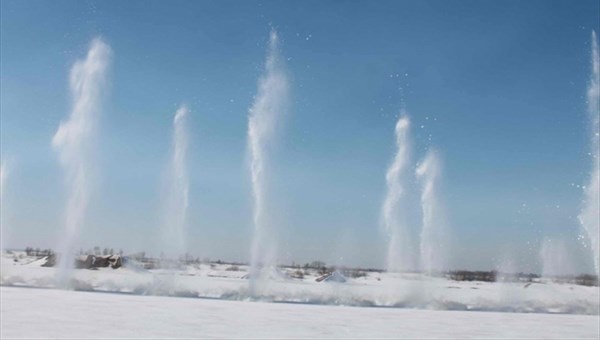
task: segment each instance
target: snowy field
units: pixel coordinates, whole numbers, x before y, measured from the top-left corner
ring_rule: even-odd
[[[316,282],[318,273],[306,272],[303,278],[291,278],[294,269],[285,269],[276,272],[259,287],[258,294],[250,295],[247,267],[222,264],[201,264],[185,266],[176,270],[146,270],[134,265],[116,269],[107,268],[74,270],[70,290],[56,289],[57,269],[41,267],[45,260],[18,255],[3,254],[1,280],[2,338],[25,337],[201,337],[425,337],[580,338],[599,338],[599,288],[547,282],[523,283],[461,282],[412,274],[368,272],[365,277],[345,278],[346,282]]]
[[[70,291],[61,290],[2,287],[2,338],[101,338],[116,337],[127,338],[198,337],[217,338],[221,337],[282,338],[305,338],[309,337],[338,338],[442,337],[457,338],[469,337],[477,338],[598,338],[598,317],[586,315],[563,315],[457,311],[443,311],[389,308],[353,307],[221,300]]]

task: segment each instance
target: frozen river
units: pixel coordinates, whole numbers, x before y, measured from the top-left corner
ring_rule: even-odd
[[[254,338],[396,338],[400,337],[495,338],[599,338],[599,317],[592,315],[580,315],[429,310],[278,303],[135,295],[130,294],[69,291],[52,289],[1,287],[2,338],[105,338],[109,337],[136,338],[192,337],[215,338],[247,337]]]

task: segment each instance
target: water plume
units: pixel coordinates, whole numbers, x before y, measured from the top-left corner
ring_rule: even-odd
[[[410,129],[410,119],[403,109],[401,115],[397,122],[395,127],[396,147],[396,154],[386,173],[386,179],[387,189],[385,198],[382,209],[382,223],[388,237],[388,243],[387,262],[386,266],[388,271],[403,271],[412,269],[413,263],[412,252],[410,246],[408,222],[407,216],[408,210],[406,199],[407,184],[409,175],[410,145],[409,131]]]
[[[2,205],[4,195],[5,185],[8,174],[7,165],[6,167],[5,163],[0,163],[0,208]]]
[[[1,163],[0,166],[0,202],[2,202],[2,198],[4,197],[4,183],[6,180],[7,175],[8,177],[8,170],[6,169],[6,165],[3,164],[5,163]]]
[[[251,289],[255,288],[256,279],[264,275],[268,268],[275,264],[276,244],[273,234],[275,230],[269,217],[269,210],[271,206],[268,195],[269,159],[275,140],[277,128],[286,112],[289,104],[289,83],[284,63],[279,51],[279,39],[277,33],[272,29],[270,36],[265,69],[258,82],[258,92],[249,111],[247,137],[250,161],[250,171],[254,206],[253,219],[254,229],[251,250]]]
[[[416,170],[416,175],[421,184],[422,227],[420,241],[420,250],[421,270],[429,275],[434,271],[440,271],[444,269],[445,250],[444,237],[446,230],[445,224],[446,217],[439,196],[439,183],[441,175],[441,161],[437,151],[431,149],[427,153],[424,159]]]
[[[592,68],[587,93],[587,109],[589,117],[591,129],[591,146],[592,168],[590,174],[589,181],[584,190],[584,194],[583,207],[578,217],[581,225],[588,238],[592,253],[594,257],[594,263],[596,274],[600,275],[599,253],[600,213],[599,209],[600,203],[600,140],[599,138],[600,128],[600,52],[595,31],[592,31],[592,40],[591,63]]]
[[[4,249],[4,241],[5,235],[3,227],[4,227],[5,206],[4,203],[4,193],[6,186],[6,180],[8,176],[8,172],[7,167],[3,161],[0,165],[0,230],[1,234],[0,237],[1,241],[0,246],[0,251]]]
[[[569,274],[574,274],[572,264],[569,255],[568,248],[565,242],[562,238],[545,238],[542,243],[539,254],[542,266],[542,277],[550,279]]]
[[[164,238],[165,242],[164,246],[168,256],[172,257],[181,255],[185,250],[184,234],[186,225],[187,211],[189,204],[189,181],[187,167],[187,159],[188,141],[187,122],[189,114],[189,110],[185,105],[181,105],[177,110],[174,116],[173,123],[173,127],[172,154],[168,172],[168,199],[165,216],[164,227]]]
[[[90,197],[93,144],[96,127],[101,111],[102,100],[106,86],[106,74],[110,63],[112,52],[109,46],[99,37],[92,41],[85,59],[76,61],[70,71],[69,85],[71,94],[72,106],[69,118],[61,123],[52,140],[52,146],[58,152],[60,163],[64,170],[66,182],[67,198],[64,220],[64,231],[58,249],[61,256],[60,262],[59,281],[64,281],[73,263],[73,246],[79,232],[83,225]]]

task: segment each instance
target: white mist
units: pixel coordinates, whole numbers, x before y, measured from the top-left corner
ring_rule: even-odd
[[[573,264],[570,259],[570,255],[564,239],[557,237],[552,238],[545,238],[541,246],[539,254],[542,266],[542,277],[551,279],[559,276],[577,274],[573,271]]]
[[[8,172],[7,167],[3,161],[0,165],[0,234],[0,253],[4,249],[5,239],[4,227],[5,227],[4,223],[5,215],[4,197],[4,193],[6,186],[6,180],[8,176]]]
[[[5,165],[3,164],[5,163],[1,163],[0,166],[0,203],[3,196],[3,190],[5,181],[7,177],[7,170]]]

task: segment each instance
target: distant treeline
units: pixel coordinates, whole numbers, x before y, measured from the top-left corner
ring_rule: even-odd
[[[455,281],[510,282],[543,282],[548,279],[552,282],[574,284],[588,286],[599,286],[598,276],[586,274],[567,276],[557,276],[543,279],[539,274],[527,273],[503,273],[495,270],[487,271],[454,270],[452,271],[434,273],[433,276],[444,277]],[[93,255],[97,256],[118,255],[122,256],[124,261],[131,259],[142,263],[146,269],[155,269],[168,262],[184,264],[198,264],[202,263],[219,264],[226,264],[237,267],[250,265],[248,263],[231,261],[213,260],[205,257],[202,260],[187,253],[176,260],[168,260],[163,253],[157,258],[147,257],[145,252],[140,252],[124,256],[123,249],[116,252],[112,248],[96,246],[86,251],[80,250],[78,255]],[[313,261],[302,264],[281,265],[277,267],[297,269],[293,275],[301,277],[309,270],[321,274],[330,273],[337,270],[347,277],[355,278],[364,277],[370,272],[385,272],[381,269],[340,267],[329,265],[322,261]],[[56,255],[52,249],[45,249],[25,247],[26,256],[51,256]]]
[[[497,279],[498,275],[497,271],[476,271],[459,270],[453,271],[448,272],[446,276],[450,279],[457,281],[472,281],[495,282]]]
[[[552,282],[565,283],[570,283],[587,286],[599,286],[599,281],[597,275],[584,274],[574,276],[559,276],[551,278]]]
[[[26,247],[25,250],[27,256],[38,256],[40,257],[53,255],[54,253],[52,249],[43,249],[30,247]]]

